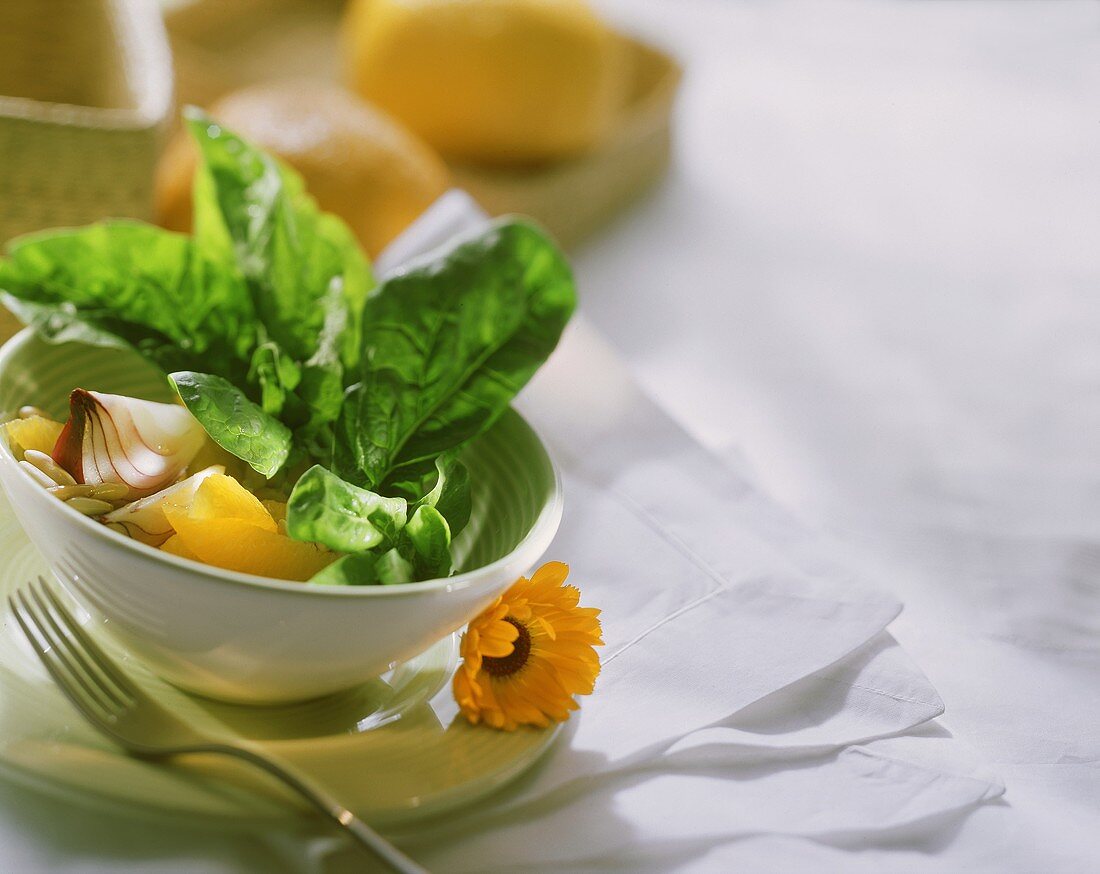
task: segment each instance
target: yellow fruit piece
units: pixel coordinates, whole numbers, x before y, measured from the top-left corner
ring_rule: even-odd
[[[279,579],[305,581],[336,559],[337,555],[324,551],[312,544],[293,540],[238,519],[196,519],[181,512],[173,520],[180,541],[204,563],[230,570]]]
[[[346,222],[371,257],[375,256],[449,187],[449,172],[439,156],[402,124],[342,88],[318,82],[295,81],[260,84],[228,94],[209,107],[210,114],[240,136],[286,162],[301,174],[308,192],[324,211],[335,213]],[[165,152],[157,173],[157,210],[160,223],[173,230],[188,231],[191,225],[191,186],[197,159],[195,145],[185,133],[179,133]]]
[[[22,460],[24,452],[28,450],[36,450],[50,455],[63,428],[63,424],[41,416],[33,416],[24,419],[15,419],[3,425],[9,443],[17,459]]]
[[[260,500],[231,477],[222,473],[205,478],[198,488],[187,511],[187,516],[193,520],[204,521],[208,520],[217,521],[234,520],[248,523],[268,532],[277,532],[276,522]],[[173,521],[173,528],[180,530]],[[173,520],[173,516],[169,514],[169,521]]]
[[[629,64],[622,40],[598,19],[584,0],[352,0],[343,24],[344,58],[347,82],[362,96],[401,120],[414,132],[448,156],[483,163],[535,163],[558,159],[591,149],[610,131],[627,96]]]
[[[182,539],[178,534],[174,534],[159,547],[161,550],[183,558],[199,561],[198,557],[183,543]]]

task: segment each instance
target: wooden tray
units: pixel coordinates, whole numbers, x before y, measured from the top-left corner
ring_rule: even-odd
[[[522,213],[538,219],[567,247],[590,234],[662,174],[669,161],[671,132],[670,115],[681,72],[676,62],[659,50],[623,36],[633,62],[634,82],[617,131],[599,150],[582,157],[535,170],[514,170],[459,164],[450,166],[456,184],[470,192],[491,214]],[[225,93],[256,81],[304,77],[339,81],[337,33],[344,0],[187,0],[165,14],[175,58],[178,100],[206,106]]]

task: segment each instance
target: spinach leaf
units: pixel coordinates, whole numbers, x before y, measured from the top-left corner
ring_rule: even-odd
[[[404,557],[398,549],[394,548],[380,556],[375,567],[378,583],[385,585],[403,584],[416,581],[416,578],[413,565]]]
[[[452,570],[452,561],[450,549],[451,533],[446,520],[440,512],[431,506],[423,505],[414,512],[402,532],[400,551],[413,567],[413,579],[420,580],[448,577]]]
[[[397,548],[392,548],[383,553],[374,552],[346,555],[324,568],[309,580],[309,585],[365,586],[370,585],[397,585],[415,581],[413,564],[405,559]]]
[[[309,580],[312,586],[362,586],[391,585],[449,576],[454,569],[451,554],[451,530],[439,510],[428,505],[420,505],[405,524],[404,516],[387,520],[399,524],[389,530],[386,536],[376,536],[364,550],[340,557]],[[328,478],[336,479],[321,467],[313,467],[298,482],[287,509],[287,529],[291,529],[296,495],[302,482],[316,470]],[[366,519],[360,515],[333,525],[329,530],[345,525],[353,532],[361,530]],[[334,547],[345,551],[355,538],[353,534]],[[329,501],[323,516],[337,512]],[[362,493],[382,501],[402,500]],[[316,529],[308,528],[309,539],[317,540]],[[342,483],[353,494],[363,491]]]
[[[235,381],[244,381],[250,350],[257,338],[257,322],[247,289],[238,275],[194,245],[188,237],[133,221],[110,221],[81,228],[43,232],[18,238],[8,244],[8,257],[0,261],[0,291],[8,308],[52,342],[80,341],[102,346],[133,347],[166,371],[199,368],[219,372]]]
[[[378,569],[380,554],[376,552],[369,552],[346,555],[330,564],[317,573],[308,581],[308,585],[360,586],[380,584]]]
[[[402,479],[401,468],[417,466],[475,437],[490,426],[553,350],[576,304],[571,270],[557,247],[537,228],[520,220],[502,220],[441,253],[427,258],[386,281],[366,303],[363,316],[363,348],[358,381],[348,390],[335,430],[334,467],[344,479],[375,488],[390,478]]]
[[[336,420],[343,402],[344,392],[344,370],[340,354],[340,346],[351,332],[358,338],[358,320],[349,326],[349,308],[344,306],[340,284],[333,283],[321,303],[324,319],[315,352],[302,366],[302,384],[298,392],[310,408],[310,417],[306,425],[312,433],[323,425]],[[352,361],[357,361],[359,352],[356,347]]]
[[[298,174],[227,130],[195,108],[188,108],[184,114],[203,159],[193,191],[195,236],[198,244],[235,260],[250,289],[254,305],[269,337],[293,359],[330,374],[327,379],[310,378],[303,387],[303,400],[323,417],[335,418],[329,388],[332,381],[341,382],[344,369],[358,362],[360,314],[372,283],[369,266],[353,234],[337,216],[320,212]]]
[[[215,442],[225,450],[248,463],[252,468],[270,479],[285,463],[291,451],[291,432],[287,427],[248,399],[241,390],[219,376],[188,371],[171,373],[169,379],[188,409]]]
[[[429,463],[402,468],[399,472],[401,477],[388,480],[383,487],[383,491],[405,497],[413,510],[420,506],[431,506],[438,510],[446,519],[452,535],[456,536],[467,525],[472,509],[472,503],[469,471],[459,459],[459,450],[451,450],[441,454]]]
[[[358,553],[395,543],[399,532],[406,526],[407,504],[403,498],[387,498],[348,483],[319,465],[315,465],[300,477],[289,498],[287,509],[287,533],[294,539],[319,542],[339,552]]]
[[[289,358],[276,342],[269,340],[256,347],[251,356],[248,377],[253,384],[259,387],[260,405],[265,412],[274,416],[282,416],[287,405],[294,397],[293,393],[301,379],[301,368],[296,362]]]

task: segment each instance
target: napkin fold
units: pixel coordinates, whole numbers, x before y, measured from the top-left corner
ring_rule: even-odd
[[[459,831],[448,840],[419,850],[416,858],[433,871],[452,872],[580,869],[602,860],[617,870],[632,870],[632,861],[663,859],[665,871],[721,843],[765,835],[794,835],[815,840],[839,840],[857,832],[864,840],[911,828],[933,817],[964,811],[1003,792],[1003,787],[978,768],[933,766],[896,757],[871,745],[844,748],[839,752],[806,761],[724,763],[720,774],[698,762],[694,765],[655,762],[648,768],[621,774],[583,792],[564,793],[544,799],[538,808],[527,808],[495,821],[492,829]],[[938,738],[910,739],[913,743],[940,744]]]
[[[668,752],[686,757],[692,750],[710,747],[734,761],[763,760],[824,752],[852,744],[906,732],[941,715],[945,709],[941,698],[913,661],[888,633],[882,633],[840,662],[785,687],[744,708],[719,723],[687,735],[669,748]]]
[[[941,714],[943,706],[931,685],[888,634],[880,634],[846,659],[756,701],[721,722],[689,734],[655,754],[618,762],[617,766],[561,783],[561,767],[554,761],[511,795],[498,800],[492,810],[448,815],[444,823],[418,827],[415,841],[441,847],[477,834],[493,834],[504,846],[512,842],[506,835],[518,822],[533,822],[592,794],[610,808],[619,792],[640,780],[663,775],[716,776],[724,782],[756,779],[754,775],[770,775],[775,768],[816,769],[819,779],[836,779],[820,771],[839,755],[848,756],[853,744],[907,732]],[[943,800],[938,810],[956,806],[956,783],[945,779],[950,776],[971,776],[982,782],[972,765],[945,768],[932,796]],[[937,770],[927,756],[906,756],[906,750],[869,746],[861,750],[873,758],[901,762],[921,772]],[[549,790],[544,774],[549,770],[559,784]],[[871,821],[877,828],[887,827],[892,820],[879,818]],[[986,781],[982,798],[997,784]],[[595,845],[587,841],[577,845],[590,852]],[[903,768],[909,786],[917,780]],[[691,793],[692,780],[680,787]],[[554,822],[546,822],[545,827],[552,832]],[[607,809],[598,816],[615,816]]]

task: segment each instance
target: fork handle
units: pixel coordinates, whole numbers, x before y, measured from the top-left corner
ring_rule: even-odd
[[[309,778],[289,765],[249,747],[224,744],[211,744],[193,748],[194,752],[218,753],[244,760],[272,775],[312,803],[315,807],[352,836],[357,843],[394,871],[404,874],[430,874],[427,870],[396,848]]]

